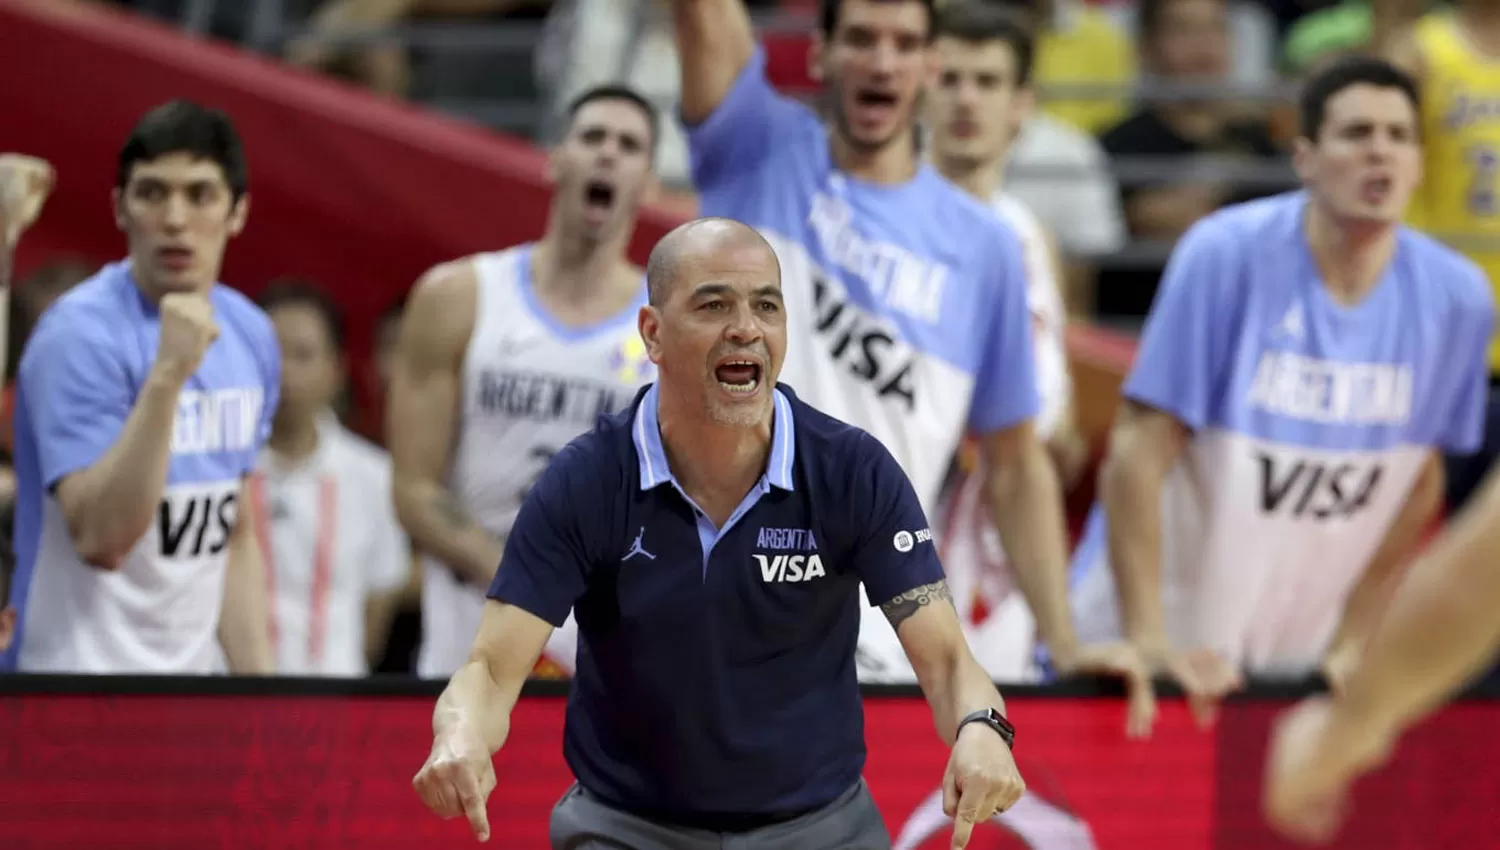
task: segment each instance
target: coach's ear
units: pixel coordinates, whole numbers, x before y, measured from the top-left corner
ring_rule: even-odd
[[[652,363],[660,366],[662,359],[662,346],[660,338],[661,324],[661,317],[656,308],[648,304],[640,308],[638,316],[638,326],[640,335],[645,345],[647,354]]]

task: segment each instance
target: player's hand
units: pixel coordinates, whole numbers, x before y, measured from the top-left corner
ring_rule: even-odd
[[[1220,703],[1228,694],[1243,688],[1243,680],[1239,671],[1218,653],[1209,649],[1201,648],[1185,652],[1168,651],[1160,657],[1155,667],[1172,678],[1186,693],[1190,710],[1200,727],[1207,728],[1216,720]]]
[[[1010,749],[998,732],[982,723],[969,723],[962,728],[952,750],[942,783],[944,812],[955,820],[951,847],[955,850],[966,847],[974,826],[1011,807],[1024,793],[1025,785],[1016,766]]]
[[[1282,835],[1306,843],[1325,843],[1332,839],[1347,813],[1349,787],[1361,775],[1383,763],[1389,754],[1393,738],[1390,734],[1336,720],[1332,702],[1322,697],[1303,701],[1280,718],[1272,730],[1262,807],[1269,824]]]
[[[52,166],[43,159],[19,154],[0,153],[0,241],[7,245],[14,245],[22,233],[34,223],[55,184],[56,174]]]
[[[1136,647],[1126,642],[1084,645],[1073,654],[1054,658],[1053,662],[1060,676],[1102,676],[1123,679],[1127,689],[1128,702],[1126,734],[1130,738],[1144,738],[1149,736],[1157,715],[1157,708],[1150,668]]]
[[[497,783],[491,754],[477,731],[463,723],[437,735],[427,761],[413,779],[413,785],[426,806],[444,819],[466,816],[478,840],[484,842],[489,840],[490,834],[486,808],[487,800]]]
[[[1332,648],[1324,658],[1320,669],[1330,691],[1337,695],[1343,692],[1345,684],[1357,665],[1362,653],[1362,647],[1353,641],[1345,641],[1342,645]]]
[[[180,383],[186,381],[198,368],[206,351],[219,335],[212,305],[207,295],[195,293],[169,293],[162,297],[160,305],[160,329],[156,365],[172,379]]]

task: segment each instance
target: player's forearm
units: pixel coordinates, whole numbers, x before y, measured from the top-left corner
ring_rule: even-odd
[[[146,380],[117,440],[96,463],[63,482],[77,496],[62,500],[68,526],[78,552],[86,562],[109,569],[142,538],[156,515],[166,482],[181,382],[153,372]]]
[[[218,636],[231,672],[244,675],[269,675],[275,672],[275,660],[269,634],[269,606],[264,564],[255,535],[243,523],[237,528],[229,550],[225,585],[221,608]]]
[[[1156,658],[1168,648],[1162,607],[1160,568],[1161,546],[1161,495],[1164,479],[1160,465],[1143,456],[1126,452],[1112,452],[1101,473],[1102,498],[1108,521],[1108,559],[1115,578],[1124,635],[1151,658]]]
[[[999,533],[1018,585],[1036,617],[1040,636],[1053,656],[1064,666],[1078,648],[1067,598],[1067,547],[1060,488],[1055,469],[1044,449],[1033,442],[1003,462],[991,462],[987,481],[993,521]]]
[[[448,565],[466,582],[481,587],[489,587],[503,554],[503,544],[477,524],[452,494],[434,482],[405,480],[398,472],[395,501],[398,518],[407,534],[418,549]]]
[[[919,681],[933,714],[934,722],[940,738],[950,746],[954,743],[959,722],[970,713],[988,707],[993,707],[1005,713],[1005,703],[997,687],[966,647],[962,645],[947,664],[919,671]]]
[[[1443,466],[1436,456],[1428,461],[1399,513],[1365,571],[1347,599],[1343,616],[1336,634],[1330,645],[1330,652],[1337,652],[1363,642],[1388,604],[1404,573],[1405,568],[1437,515],[1443,500],[1444,481]]]
[[[1494,567],[1500,548],[1500,477],[1492,474],[1476,500],[1408,570],[1403,582],[1370,637],[1364,655],[1346,681],[1343,694],[1334,701],[1338,711],[1355,725],[1366,725],[1382,733],[1393,733],[1421,719],[1486,666],[1500,644],[1500,571]]]
[[[750,60],[755,48],[755,37],[752,23],[742,0],[670,0],[681,75],[680,111],[684,122],[690,126],[701,123],[711,115],[731,89],[740,72]]]

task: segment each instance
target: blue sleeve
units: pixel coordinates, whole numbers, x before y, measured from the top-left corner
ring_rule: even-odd
[[[766,59],[764,48],[758,45],[724,99],[700,124],[685,126],[694,186],[699,192],[710,191],[759,168],[777,147],[776,140],[783,140],[811,115],[806,108],[776,91],[765,75]]]
[[[23,397],[35,438],[43,486],[50,491],[63,477],[94,465],[119,437],[133,404],[133,385],[124,361],[113,348],[106,328],[73,313],[53,313],[40,324],[27,343],[18,372],[18,391]]]
[[[502,560],[489,589],[488,597],[519,607],[560,628],[586,588],[591,564],[587,510],[602,496],[595,477],[593,486],[576,483],[587,478],[586,469],[573,470],[582,464],[579,449],[570,445],[557,454],[530,490],[514,522],[504,548]]]
[[[267,442],[271,433],[275,414],[279,403],[281,372],[281,353],[279,347],[279,341],[272,326],[267,322],[267,337],[262,349],[262,367],[263,403],[260,426],[255,448],[244,471],[248,475],[253,469],[256,455]]]
[[[1449,335],[1453,348],[1448,359],[1455,382],[1451,396],[1452,402],[1439,433],[1442,448],[1453,454],[1468,455],[1478,451],[1483,441],[1490,390],[1489,385],[1488,351],[1496,320],[1495,308],[1484,280],[1477,285],[1483,288],[1483,304],[1468,305],[1467,321],[1452,323],[1465,331]]]
[[[991,283],[996,293],[990,316],[990,328],[982,343],[985,347],[976,378],[969,418],[969,429],[979,435],[1001,431],[1038,416],[1041,407],[1027,279],[1022,246],[1006,226],[1000,225],[1003,231],[996,244],[994,264],[999,280]]]
[[[1222,373],[1219,341],[1228,336],[1223,319],[1232,306],[1227,303],[1232,280],[1238,273],[1231,244],[1212,221],[1195,224],[1180,240],[1171,254],[1141,336],[1134,364],[1123,388],[1123,396],[1171,415],[1193,431],[1207,424],[1215,391],[1215,376]]]
[[[944,579],[944,572],[933,543],[929,524],[909,479],[885,446],[869,434],[861,434],[858,451],[854,459],[858,470],[851,493],[863,494],[863,498],[849,500],[852,510],[851,527],[859,530],[852,562],[864,584],[871,604],[876,607],[912,589]]]

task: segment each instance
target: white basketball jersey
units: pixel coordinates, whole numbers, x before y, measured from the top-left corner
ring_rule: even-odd
[[[1045,440],[1055,431],[1068,404],[1071,388],[1065,345],[1067,315],[1060,285],[1060,273],[1042,225],[1033,212],[1014,196],[1000,191],[992,200],[991,206],[1019,237],[1023,251],[1037,370],[1037,383],[1042,403],[1041,412],[1034,422],[1038,436]]]
[[[503,541],[530,487],[554,454],[576,437],[592,429],[598,416],[627,407],[637,389],[656,376],[636,326],[636,316],[647,295],[643,281],[639,300],[618,314],[587,328],[562,326],[536,299],[530,270],[531,244],[473,258],[478,283],[475,324],[463,364],[460,420],[446,485],[479,525]],[[478,629],[487,589],[464,582],[447,565],[426,557],[423,584],[423,640],[417,667],[423,678],[448,677],[466,662]],[[571,674],[576,640],[572,618],[548,643],[546,658]]]
[[[1034,659],[1035,618],[1013,580],[987,502],[982,465],[964,474],[938,504],[936,525],[948,586],[976,659],[997,681],[1020,682],[1035,680],[1038,672]],[[1037,381],[1043,409],[1034,422],[1039,438],[1045,440],[1057,429],[1070,401],[1071,385],[1065,350],[1066,311],[1059,284],[1059,273],[1042,225],[1021,201],[1003,192],[996,194],[990,206],[1017,234],[1023,250],[1029,306],[1031,310]],[[895,634],[879,610],[866,608],[863,612],[858,668],[862,682],[916,682],[916,677]]]

